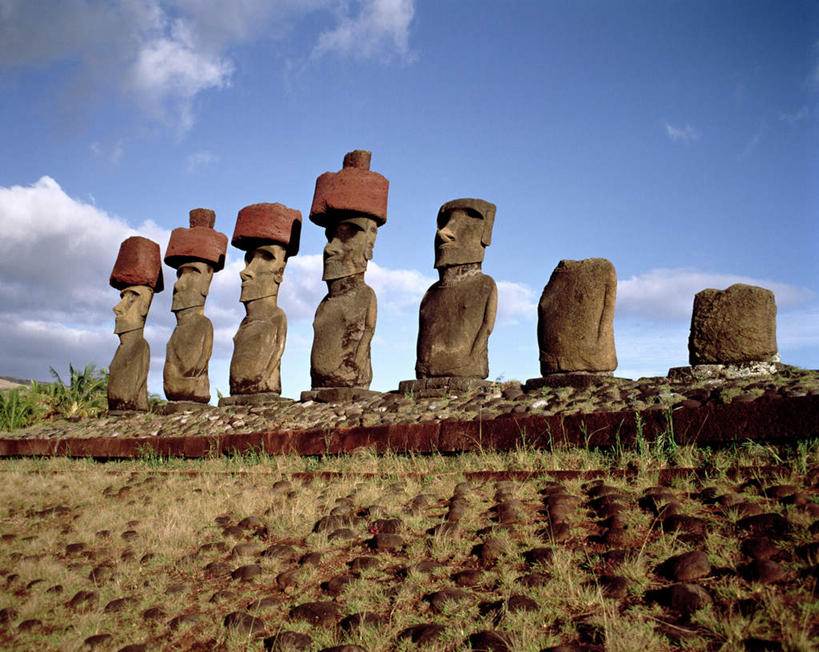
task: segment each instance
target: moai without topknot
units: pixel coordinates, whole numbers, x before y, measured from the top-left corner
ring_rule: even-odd
[[[669,377],[718,378],[732,378],[775,373],[780,367],[776,336],[776,306],[774,293],[764,288],[743,284],[735,284],[724,290],[706,289],[696,294],[694,298],[688,347],[690,367],[671,368]]]
[[[175,313],[177,324],[167,345],[163,376],[165,394],[169,401],[182,401],[206,404],[210,399],[210,388],[208,376],[208,366],[213,344],[213,328],[209,319],[204,316],[204,307],[214,273],[223,270],[227,245],[227,236],[214,230],[215,214],[211,209],[198,208],[190,211],[190,228],[177,228],[172,231],[164,260],[166,264],[176,269],[177,280],[174,285],[171,311]]]
[[[557,265],[545,287],[538,305],[538,325],[537,330],[542,378],[527,380],[526,389],[552,385],[588,386],[597,383],[601,377],[611,376],[617,365],[613,326],[617,285],[616,271],[611,262],[603,258],[591,258],[582,260],[563,260]]]
[[[440,279],[427,290],[420,305],[416,369],[417,381],[401,381],[399,391],[462,389],[482,384],[489,374],[488,357],[488,339],[493,329],[497,310],[497,288],[493,279],[481,271],[486,247],[491,243],[496,206],[482,199],[465,198],[448,201],[438,211],[435,241],[435,266]]]
[[[245,306],[246,314],[234,338],[234,350],[230,366],[230,396],[220,400],[220,405],[247,404],[261,404],[277,400],[281,392],[281,378],[280,365],[286,342],[287,322],[285,313],[277,304],[278,293],[288,258],[298,253],[302,219],[301,213],[278,203],[258,203],[239,210],[231,245],[245,252],[245,268],[240,272],[241,284],[240,300]]]
[[[120,343],[111,362],[107,389],[108,407],[110,411],[124,411],[129,410],[148,411],[147,379],[150,363],[150,348],[143,335],[144,325],[155,293],[161,292],[164,287],[160,248],[158,244],[146,238],[135,236],[122,241],[109,281],[111,286],[120,291],[121,300],[113,310],[116,316],[114,333],[119,336]]]
[[[370,170],[371,151],[356,150],[345,155],[342,169],[337,172],[327,172],[318,177],[309,219],[325,229],[327,240],[323,256],[323,280],[327,283],[328,293],[318,306],[314,321],[314,337],[311,355],[311,392],[302,393],[302,399],[333,400],[350,400],[367,395],[372,378],[370,346],[376,324],[377,306],[375,292],[363,281],[368,261],[372,259],[377,230],[386,222],[389,181],[384,177]]]

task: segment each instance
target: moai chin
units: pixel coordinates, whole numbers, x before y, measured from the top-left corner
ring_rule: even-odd
[[[617,282],[615,269],[611,262],[603,258],[590,258],[578,261],[562,260],[554,270],[542,294],[538,307],[538,338],[541,372],[544,377],[553,374],[581,372],[610,373],[617,367],[613,328]]]
[[[461,378],[484,379],[488,376],[488,338],[493,329],[497,308],[497,289],[493,278],[482,273],[481,267],[486,247],[490,244],[496,205],[480,199],[464,198],[447,202],[439,208],[435,241],[435,265],[440,279],[428,289],[422,300],[419,313],[419,331],[417,345],[416,377],[420,379],[429,378]]]
[[[199,403],[208,403],[210,396],[208,365],[212,351],[213,337],[213,328],[209,319],[204,316],[204,307],[213,274],[223,269],[227,244],[227,236],[214,230],[215,214],[212,210],[201,208],[190,210],[190,228],[177,228],[172,231],[164,260],[166,264],[176,269],[177,280],[174,285],[171,310],[176,314],[177,324],[167,345],[163,376],[165,394],[169,401],[191,401]]]
[[[327,242],[323,256],[323,280],[327,283],[328,293],[318,306],[314,321],[314,337],[311,355],[311,382],[313,390],[325,388],[357,388],[366,391],[372,380],[370,345],[375,329],[377,306],[375,293],[364,281],[364,273],[371,258],[378,228],[386,222],[389,181],[381,175],[369,170],[371,153],[362,149],[345,154],[342,170],[335,172],[327,172],[318,177],[309,219],[326,230]]]
[[[164,287],[160,248],[158,244],[146,238],[135,236],[122,241],[109,281],[111,286],[120,291],[121,300],[113,310],[116,316],[114,333],[119,336],[120,342],[110,366],[107,394],[109,410],[131,410],[148,411],[147,379],[150,363],[150,348],[143,335],[145,322],[154,294],[162,291]]]
[[[288,258],[298,253],[302,218],[301,213],[278,203],[258,203],[239,210],[231,244],[244,252],[245,268],[240,272],[241,284],[240,300],[245,306],[246,314],[234,338],[234,349],[230,367],[230,399],[220,401],[220,405],[247,402],[263,402],[265,398],[276,398],[281,392],[280,364],[286,341],[287,323],[285,312],[277,305],[278,293]]]

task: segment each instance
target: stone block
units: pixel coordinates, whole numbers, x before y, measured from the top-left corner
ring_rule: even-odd
[[[555,269],[545,287],[538,306],[538,340],[540,352],[541,373],[544,377],[551,373],[585,371],[598,372],[613,371],[617,366],[613,328],[617,281],[615,269],[610,261],[602,258],[591,258],[579,261],[562,260]]]
[[[149,286],[156,294],[164,289],[164,281],[162,271],[160,246],[147,238],[134,236],[124,240],[121,244],[118,255],[111,274],[109,282],[111,286],[119,290],[132,286]]]
[[[334,172],[326,172],[317,178],[313,200],[309,217],[311,221],[326,228],[330,223],[338,219],[338,213],[369,217],[374,219],[380,227],[386,222],[389,181],[381,175],[369,170],[371,153],[364,150],[356,150],[345,155],[342,171]]]
[[[239,212],[231,242],[233,246],[246,251],[254,248],[261,244],[276,243],[285,244],[289,257],[298,254],[302,221],[301,212],[287,207],[279,203],[259,203],[244,207]]]
[[[696,294],[694,300],[689,341],[689,361],[691,365],[730,363],[753,361],[774,361],[777,353],[776,330],[776,306],[773,292],[764,288],[736,283],[725,290],[706,289]]]
[[[164,259],[165,263],[174,268],[178,268],[181,264],[191,261],[201,261],[211,264],[216,272],[223,270],[228,241],[225,234],[215,231],[212,227],[212,212],[208,209],[193,209],[190,213],[190,228],[179,227],[172,231]]]

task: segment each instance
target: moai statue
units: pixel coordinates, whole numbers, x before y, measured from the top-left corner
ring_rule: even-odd
[[[227,244],[227,236],[214,230],[215,214],[211,209],[198,208],[190,211],[190,228],[176,228],[172,232],[164,260],[166,264],[176,269],[177,280],[174,285],[171,311],[175,313],[177,324],[167,345],[164,372],[164,390],[169,401],[189,401],[206,404],[210,399],[210,389],[208,376],[208,364],[212,352],[213,328],[209,319],[204,316],[204,307],[213,274],[223,269]]]
[[[602,258],[591,258],[578,261],[562,260],[554,270],[541,296],[538,307],[538,338],[541,373],[546,381],[527,380],[527,389],[534,385],[565,384],[581,386],[593,384],[598,376],[610,376],[617,366],[613,327],[617,282],[615,269],[611,262]]]
[[[776,307],[774,293],[764,288],[736,283],[725,290],[705,289],[695,295],[694,299],[688,348],[690,367],[671,368],[669,377],[696,378],[732,378],[774,373],[780,368],[776,336]]]
[[[298,254],[302,217],[300,212],[277,203],[260,203],[245,207],[239,211],[232,239],[233,246],[245,251],[245,268],[240,272],[241,284],[240,300],[245,306],[246,314],[234,338],[234,350],[230,366],[230,396],[220,400],[220,405],[259,403],[277,399],[281,392],[280,364],[286,341],[287,323],[285,313],[277,304],[277,297],[288,257]]]
[[[148,411],[147,379],[150,363],[150,351],[148,343],[143,336],[144,325],[154,294],[162,291],[164,287],[159,244],[145,238],[134,235],[122,242],[109,282],[111,286],[120,291],[121,300],[113,310],[116,316],[114,333],[119,336],[120,342],[110,366],[107,394],[109,411],[135,410]]]
[[[435,265],[440,279],[428,289],[421,301],[417,347],[416,378],[441,378],[485,379],[488,375],[488,339],[493,328],[497,310],[497,289],[493,278],[482,273],[481,268],[486,246],[490,245],[496,205],[480,199],[464,198],[448,202],[439,208],[435,241]]]
[[[345,155],[342,169],[338,172],[327,172],[318,177],[309,219],[326,230],[327,241],[323,256],[323,280],[327,283],[328,293],[318,306],[314,321],[314,337],[311,355],[311,378],[313,390],[336,390],[303,393],[303,398],[319,398],[329,396],[343,400],[366,394],[372,379],[370,348],[376,322],[377,306],[375,293],[364,281],[364,273],[371,258],[378,228],[386,222],[389,181],[381,175],[369,170],[371,151],[356,150]]]

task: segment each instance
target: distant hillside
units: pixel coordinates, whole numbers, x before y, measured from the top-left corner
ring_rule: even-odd
[[[29,386],[32,381],[30,379],[26,379],[8,376],[0,376],[0,391],[5,391],[16,388]]]

